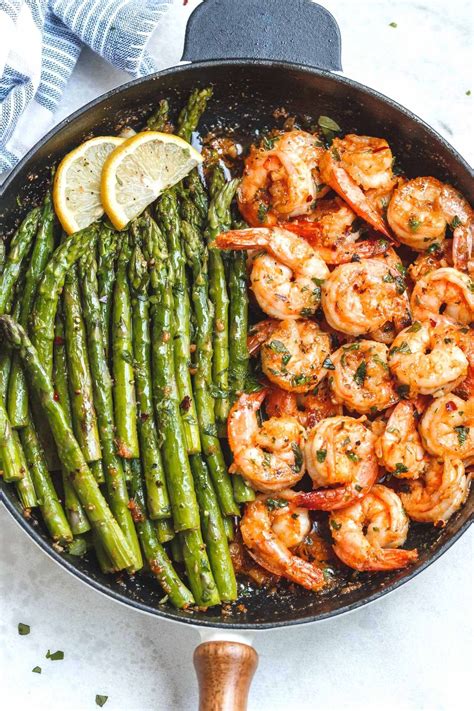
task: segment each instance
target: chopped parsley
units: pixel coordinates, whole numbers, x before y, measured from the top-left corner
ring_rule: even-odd
[[[410,217],[408,221],[408,225],[410,229],[412,232],[416,232],[420,227],[421,226],[421,222],[415,218],[414,217]]]
[[[49,659],[53,661],[62,660],[64,659],[64,652],[60,650],[56,651],[57,652],[51,653],[49,649],[46,655],[45,655],[47,659]]]
[[[407,342],[403,341],[400,346],[396,346],[391,348],[390,351],[390,355],[397,353],[407,354],[411,354],[412,352]]]
[[[18,634],[22,636],[27,635],[30,633],[30,627],[28,624],[22,623],[18,623]]]
[[[337,531],[341,529],[342,524],[332,519],[331,518],[330,523],[331,528]]]
[[[41,667],[37,666],[35,666],[32,670],[32,672],[40,674],[42,673],[42,671]]]
[[[380,366],[386,371],[388,371],[389,370],[387,362],[382,359],[378,353],[374,354],[372,358],[375,363]],[[376,407],[374,411],[377,411]]]
[[[397,475],[408,472],[408,467],[406,467],[403,463],[399,462],[395,464],[396,465],[394,473]]]
[[[467,440],[468,435],[470,431],[470,428],[466,426],[455,426],[454,429],[457,433],[459,445],[463,446]]]
[[[353,379],[358,386],[362,387],[365,381],[367,373],[367,365],[365,361],[362,361],[357,368],[354,374]]]
[[[303,308],[300,313],[300,315],[304,318],[308,318],[312,316],[313,314],[313,310],[310,308]]]
[[[104,705],[108,699],[108,696],[104,695],[101,695],[97,694],[95,698],[95,703],[100,707],[104,706]]]
[[[288,501],[286,499],[278,498],[269,498],[265,501],[266,505],[269,510],[273,510],[277,509],[284,508],[288,505]]]
[[[344,352],[355,351],[359,350],[360,346],[360,343],[356,342],[355,342],[343,346],[343,350]]]
[[[302,374],[298,374],[300,375],[296,375],[292,376],[291,381],[292,386],[306,385],[307,384],[311,382],[311,376],[309,376]]]
[[[397,28],[398,26],[399,25],[395,22],[393,21],[389,23],[389,27],[393,28]]]
[[[458,226],[462,224],[461,220],[460,219],[456,214],[450,225],[451,229],[454,231]]]
[[[266,203],[261,202],[259,205],[257,214],[258,220],[262,223],[266,222],[268,210],[268,206],[264,204]]]
[[[347,450],[345,453],[349,460],[355,463],[359,462],[361,460],[360,459],[357,454],[350,450]]]
[[[327,454],[327,450],[323,449],[319,450],[317,450],[316,455],[317,460],[319,463],[323,463],[326,459]]]
[[[262,147],[266,150],[271,150],[273,149],[278,138],[278,136],[275,136],[271,137],[265,134],[262,138]]]
[[[303,465],[303,453],[301,449],[298,444],[293,442],[291,445],[295,460],[294,466],[292,467],[295,472],[299,472]]]
[[[422,326],[421,322],[417,321],[416,321],[407,329],[407,333],[415,333],[419,331],[422,327]]]
[[[428,247],[426,251],[427,253],[431,254],[439,252],[441,250],[441,246],[439,243],[435,242]]]
[[[363,489],[363,487],[357,484],[356,485],[355,483],[354,488],[359,494]]]

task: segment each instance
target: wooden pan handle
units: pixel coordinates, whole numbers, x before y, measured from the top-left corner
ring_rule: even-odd
[[[194,652],[194,664],[197,675],[199,687],[199,711],[246,711],[250,684],[258,664],[258,656],[254,648],[246,644],[228,641],[211,641],[200,644]]]

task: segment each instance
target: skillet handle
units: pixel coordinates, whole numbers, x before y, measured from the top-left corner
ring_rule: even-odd
[[[250,684],[258,664],[258,655],[254,648],[248,645],[232,641],[208,641],[200,644],[195,650],[193,659],[199,686],[199,711],[246,711]]]
[[[235,59],[261,59],[291,62],[327,70],[341,70],[341,41],[339,28],[333,16],[324,8],[310,0],[228,0],[205,0],[194,11],[189,18],[186,30],[183,60],[194,62],[210,60]]]

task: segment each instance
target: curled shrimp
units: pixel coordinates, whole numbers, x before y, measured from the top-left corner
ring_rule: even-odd
[[[388,361],[390,369],[399,382],[403,384],[405,391],[404,396],[413,396],[419,394],[437,397],[451,391],[466,378],[468,370],[468,361],[461,348],[449,339],[444,340],[437,339],[435,328],[428,322],[415,321],[412,325],[398,334],[390,348]]]
[[[275,330],[279,325],[279,321],[276,319],[267,319],[254,324],[250,329],[247,339],[247,348],[250,356],[252,356],[259,352],[262,346],[272,335]]]
[[[353,227],[357,216],[353,210],[338,197],[334,199],[320,200],[309,215],[281,224],[287,229],[305,238],[314,248],[327,264],[338,264],[347,263],[358,259],[374,257],[385,252],[388,246],[385,240],[366,240],[358,241],[361,232]]]
[[[265,400],[266,412],[271,417],[280,417],[289,415],[297,418],[304,427],[310,429],[323,419],[342,414],[342,406],[333,402],[326,378],[320,382],[310,393],[298,394],[284,390],[278,387],[271,387]]]
[[[434,336],[437,342],[444,344],[454,343],[460,348],[466,357],[468,364],[468,369],[466,378],[452,391],[464,399],[474,398],[474,330],[467,326],[448,324],[442,321],[434,328]]]
[[[419,522],[443,525],[463,504],[466,500],[469,492],[470,478],[465,475],[465,469],[461,460],[445,458],[442,462],[431,458],[421,478],[409,483],[409,492],[400,494],[404,508],[410,518]]]
[[[467,270],[469,261],[472,257],[472,232],[474,221],[474,211],[460,193],[451,186],[431,177],[418,177],[408,181],[394,190],[387,211],[387,219],[391,228],[401,242],[418,251],[424,251],[433,245],[444,240],[447,225],[453,227],[453,254],[456,269]]]
[[[436,457],[443,458],[448,457],[463,460],[467,466],[474,463],[474,399],[465,400],[451,393],[435,400],[428,406],[423,415],[420,424],[420,433],[426,450]]]
[[[366,194],[368,190],[385,189],[389,190],[395,183],[392,171],[393,156],[388,144],[384,139],[348,134],[343,139],[335,138],[331,146],[322,156],[319,163],[322,180],[343,198],[358,216],[362,218],[376,230],[391,239],[390,234],[383,218]]]
[[[423,278],[415,284],[411,297],[411,305],[414,319],[418,320],[433,319],[438,322],[442,320],[447,323],[459,323],[468,326],[474,319],[474,282],[469,276],[452,267],[445,267],[430,272]]]
[[[265,313],[272,317],[281,319],[306,317],[312,315],[319,306],[322,282],[329,273],[328,267],[311,246],[302,238],[286,230],[276,227],[272,228],[256,228],[240,230],[232,230],[217,236],[216,244],[220,249],[248,250],[262,247],[265,251],[254,256],[251,271],[251,287],[259,305]]]
[[[404,283],[400,273],[397,269],[379,259],[367,259],[357,263],[343,264],[335,268],[331,274],[326,278],[322,287],[322,305],[326,319],[332,328],[356,336],[370,334],[376,340],[385,340],[384,332],[389,343],[393,338],[393,328],[397,333],[411,322],[408,297]]]
[[[293,130],[271,140],[272,146],[267,148],[252,146],[248,157],[245,162],[244,174],[238,192],[238,206],[243,217],[252,227],[275,225],[278,220],[308,213],[317,196],[323,194],[318,164],[324,149],[316,145],[315,137],[303,131]]]
[[[259,497],[254,501],[247,504],[240,525],[243,542],[256,562],[269,572],[283,577],[309,590],[319,590],[324,585],[325,579],[321,569],[316,565],[307,561],[293,553],[291,549],[298,545],[310,531],[311,525],[308,512],[295,506],[292,500],[292,491],[280,493],[279,498]]]
[[[230,411],[227,426],[229,443],[234,459],[231,471],[241,474],[257,490],[267,492],[279,491],[295,484],[301,479],[305,471],[304,454],[304,429],[296,418],[288,416],[279,418],[273,417],[259,424],[257,414],[266,396],[266,389],[255,393],[241,395]]]
[[[387,362],[388,349],[386,345],[376,341],[362,340],[341,346],[336,352],[331,355],[331,361],[334,367],[328,378],[334,400],[361,414],[373,413],[387,408],[397,402],[398,398],[389,370]]]
[[[417,411],[414,403],[406,400],[398,403],[393,410],[382,433],[377,440],[376,447],[376,453],[382,466],[388,471],[403,479],[417,479],[426,465],[426,456],[417,427]]]
[[[322,366],[325,360],[329,356],[331,343],[329,335],[320,330],[317,324],[306,319],[298,320],[286,319],[279,322],[269,338],[264,343],[261,350],[261,360],[263,372],[272,383],[285,390],[296,392],[306,392],[315,387],[326,373]]]
[[[297,494],[295,499],[298,505],[314,510],[329,511],[347,506],[367,494],[377,479],[378,465],[375,453],[375,435],[364,425],[364,417],[358,420],[343,415],[322,420],[308,433],[305,449],[306,466],[315,487],[326,487],[337,485],[333,488],[318,488],[310,492],[302,492]]]
[[[335,542],[333,548],[336,554],[347,566],[360,571],[381,571],[402,568],[416,561],[418,556],[417,551],[400,549],[407,537],[409,522],[399,497],[394,491],[382,485],[375,485],[364,499],[340,511],[331,513],[329,523],[332,536]]]

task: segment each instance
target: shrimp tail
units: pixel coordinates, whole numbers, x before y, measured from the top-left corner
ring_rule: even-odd
[[[330,150],[325,153],[326,166],[322,175],[324,179],[330,186],[337,193],[345,200],[355,213],[361,217],[377,231],[381,233],[393,243],[398,244],[398,243],[388,230],[383,219],[370,204],[363,192],[333,156]]]
[[[247,346],[249,354],[252,355],[256,354],[260,348],[271,335],[278,325],[279,321],[275,319],[267,319],[258,323],[251,328],[247,340]]]
[[[360,493],[354,490],[349,486],[339,486],[331,489],[320,489],[309,492],[301,492],[296,495],[295,502],[297,506],[311,510],[331,511],[339,509],[352,504],[358,499],[362,497],[362,490]]]
[[[268,234],[269,230],[266,228],[245,228],[247,229],[231,230],[217,235],[213,245],[220,249],[245,250],[254,249],[258,247],[266,247],[268,244]]]
[[[410,564],[415,562],[418,558],[418,553],[416,549],[411,550],[399,549],[371,549],[370,553],[362,560],[354,560],[352,556],[348,555],[344,547],[336,543],[333,547],[333,549],[339,559],[350,567],[360,571],[385,571],[403,568]]]
[[[454,230],[453,237],[452,251],[453,257],[453,263],[455,268],[461,271],[472,273],[474,266],[472,262],[474,258],[474,239],[473,234],[474,226],[470,224],[466,225],[460,225]]]

